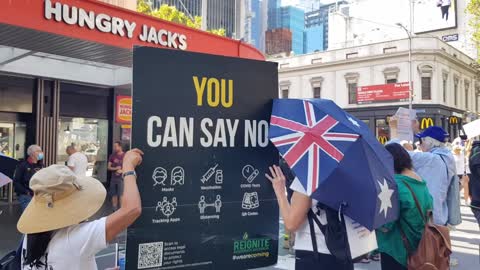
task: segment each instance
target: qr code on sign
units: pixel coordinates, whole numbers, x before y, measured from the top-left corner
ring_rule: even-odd
[[[143,269],[157,267],[161,267],[163,262],[163,242],[156,242],[150,243],[139,244],[138,261],[138,269]]]

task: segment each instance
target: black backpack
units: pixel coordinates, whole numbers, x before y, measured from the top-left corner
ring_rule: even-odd
[[[340,208],[338,212],[320,203],[316,205],[317,210],[315,213],[311,208],[308,213],[308,219],[310,227],[310,233],[315,257],[319,260],[318,251],[318,247],[315,235],[314,224],[316,224],[324,235],[327,247],[330,252],[337,260],[345,262],[345,264],[351,264],[353,261],[351,257],[343,212],[344,204]],[[320,210],[326,213],[327,224],[323,225],[318,218]]]

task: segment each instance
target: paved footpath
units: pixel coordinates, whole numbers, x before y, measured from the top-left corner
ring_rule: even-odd
[[[480,269],[480,232],[479,227],[470,209],[470,208],[463,206],[461,210],[462,212],[462,217],[463,221],[461,225],[456,228],[456,230],[451,232],[451,237],[453,249],[453,253],[452,258],[457,259],[459,263],[457,266],[451,267],[451,270],[476,270]],[[278,264],[272,267],[264,268],[262,270],[278,270],[282,269],[294,270],[294,256],[290,255],[282,248],[279,252]],[[367,264],[355,264],[355,270],[380,270],[380,264],[376,262],[374,262]]]
[[[451,232],[453,249],[454,253],[452,257],[458,259],[460,265],[450,268],[453,270],[476,270],[480,269],[480,234],[479,227],[473,215],[468,207],[462,207],[462,213],[463,221],[461,225],[456,228],[458,230]],[[3,254],[10,250],[18,244],[20,236],[16,230],[15,225],[20,213],[18,205],[10,206],[0,204],[0,211],[3,211],[0,217],[0,254]],[[283,269],[294,270],[294,256],[288,254],[286,250],[280,247],[279,254],[278,264],[271,267],[264,268],[261,270],[278,270]],[[98,269],[102,270],[115,263],[114,247],[112,245],[108,248],[97,255]],[[380,263],[373,262],[369,264],[356,264],[355,270],[380,270]],[[121,235],[117,241],[122,246],[124,247],[125,235]],[[108,207],[101,210],[100,216],[105,215],[109,213]],[[280,235],[283,235],[283,225],[282,223]]]

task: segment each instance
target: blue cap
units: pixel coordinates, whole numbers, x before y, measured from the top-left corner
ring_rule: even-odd
[[[416,135],[417,138],[421,138],[430,137],[436,140],[441,142],[445,142],[449,135],[443,128],[436,126],[432,126],[426,129],[422,132]]]

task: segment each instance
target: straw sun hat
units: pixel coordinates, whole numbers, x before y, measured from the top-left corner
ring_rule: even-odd
[[[21,233],[28,234],[50,231],[63,228],[77,224],[89,218],[97,212],[103,204],[106,196],[106,191],[102,184],[97,180],[89,177],[77,177],[68,167],[61,165],[54,165],[36,172],[30,180],[30,187],[34,194],[32,200],[21,216],[18,222],[17,227]]]

